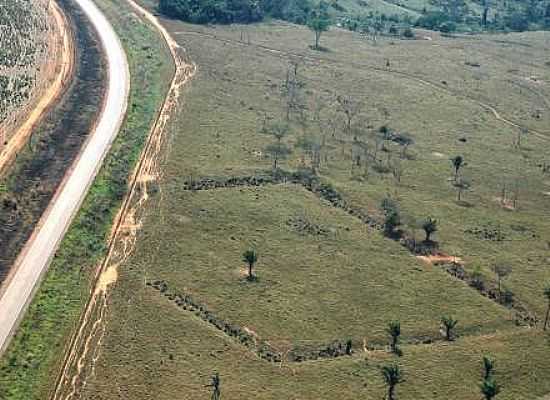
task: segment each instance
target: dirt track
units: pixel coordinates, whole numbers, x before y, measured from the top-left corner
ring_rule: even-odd
[[[134,248],[137,232],[141,226],[141,222],[138,218],[138,213],[148,199],[147,184],[160,178],[161,173],[158,167],[158,158],[162,149],[166,125],[174,111],[183,86],[192,78],[196,71],[195,64],[185,62],[180,47],[167,31],[153,15],[132,0],[127,0],[137,13],[157,29],[167,44],[175,64],[175,72],[167,95],[157,118],[151,130],[146,144],[130,181],[130,189],[115,220],[109,243],[108,254],[98,269],[95,286],[81,319],[78,330],[72,339],[52,400],[70,400],[78,397],[79,388],[86,384],[85,368],[91,363],[91,372],[100,354],[100,347],[106,328],[104,318],[108,309],[107,297],[109,286],[116,282],[118,275],[118,266],[126,260]]]
[[[1,148],[0,155],[0,177],[3,174],[21,150],[27,143],[34,130],[47,113],[60,98],[68,86],[74,67],[75,57],[72,36],[66,19],[59,7],[55,2],[51,2],[50,11],[56,23],[57,32],[51,40],[53,46],[48,50],[54,54],[59,54],[56,60],[56,64],[53,68],[53,79],[49,85],[41,92],[38,100],[29,104],[32,108],[26,116],[24,111],[20,117],[24,118],[24,122],[14,128],[17,129],[9,136],[10,138],[6,146]]]

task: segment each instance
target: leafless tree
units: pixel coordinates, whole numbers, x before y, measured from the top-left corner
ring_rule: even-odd
[[[492,266],[493,271],[495,274],[497,278],[497,287],[499,299],[499,302],[502,302],[502,281],[512,273],[512,267],[508,264],[501,262],[499,262]]]
[[[462,197],[464,193],[470,190],[471,186],[471,181],[468,179],[463,177],[459,177],[457,181],[454,184],[455,187],[457,191],[457,200],[458,202],[462,201]]]
[[[395,180],[398,185],[401,183],[401,179],[404,171],[404,164],[400,158],[394,158],[389,164],[391,172]]]
[[[351,136],[352,130],[352,124],[355,118],[361,110],[361,104],[355,99],[351,96],[347,95],[339,95],[336,99],[338,106],[339,110],[343,113],[345,119],[344,128],[344,133],[349,136]]]
[[[514,145],[519,149],[521,149],[522,143],[522,138],[527,136],[529,132],[528,128],[522,127],[519,130],[518,128],[516,139]]]
[[[286,121],[289,122],[292,113],[297,113],[302,114],[305,110],[304,103],[302,97],[302,89],[304,86],[304,82],[299,78],[298,71],[300,64],[300,60],[293,60],[290,64],[287,69],[285,80],[283,82],[281,89],[282,98],[284,106]]]
[[[520,180],[518,177],[515,181],[514,187],[513,198],[512,196],[513,208],[516,209],[517,209],[518,204],[519,200],[520,188]]]

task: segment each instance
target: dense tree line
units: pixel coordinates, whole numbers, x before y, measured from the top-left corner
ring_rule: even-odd
[[[159,0],[159,11],[165,15],[193,23],[217,23],[221,24],[258,22],[266,18],[274,18],[300,24],[311,24],[311,20],[315,18],[315,10],[324,8],[326,12],[331,7],[331,14],[337,16],[338,24],[351,30],[372,34],[374,38],[380,34],[396,36],[413,37],[410,27],[415,26],[444,32],[489,30],[498,31],[523,31],[535,29],[550,29],[550,0],[511,0],[503,4],[494,0],[474,0],[475,5],[464,0],[430,0],[431,8],[422,10],[421,16],[415,19],[409,15],[385,15],[371,12],[365,15],[343,16],[346,10],[336,1],[318,3],[312,0]]]
[[[194,23],[218,23],[222,24],[237,23],[251,23],[260,21],[266,17],[270,17],[285,20],[296,23],[305,24],[312,9],[312,3],[308,0],[160,0],[159,5],[160,12],[171,17]]]
[[[417,26],[445,32],[451,32],[455,30],[478,30],[511,31],[521,31],[541,29],[550,29],[550,0],[513,0],[503,3],[493,0],[474,0],[481,12],[472,9],[472,5],[463,0],[431,0],[431,4],[435,7],[435,11],[424,11],[422,16],[416,22]]]

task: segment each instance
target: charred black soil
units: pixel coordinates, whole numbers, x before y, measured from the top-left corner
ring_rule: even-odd
[[[18,154],[14,166],[0,181],[0,285],[5,280],[15,260],[63,179],[64,175],[75,159],[94,124],[100,110],[105,88],[106,69],[97,35],[84,14],[72,0],[58,0],[68,19],[74,36],[76,53],[74,73],[72,81],[60,101],[37,128],[24,151]]]

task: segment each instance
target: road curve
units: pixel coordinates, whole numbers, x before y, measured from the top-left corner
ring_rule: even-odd
[[[108,81],[103,107],[96,125],[84,145],[78,157],[71,167],[28,242],[16,261],[13,274],[0,293],[0,355],[5,351],[37,287],[72,220],[77,212],[102,164],[103,160],[118,132],[124,118],[127,106],[129,91],[129,68],[123,48],[117,35],[106,18],[91,0],[74,0],[87,15],[99,36],[107,62]]]

